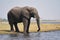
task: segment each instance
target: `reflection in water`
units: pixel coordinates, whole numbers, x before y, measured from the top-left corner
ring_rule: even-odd
[[[40,38],[39,39],[40,35],[40,32],[36,33],[25,34],[27,35],[23,34],[10,34],[9,37],[10,40],[39,40]]]
[[[53,31],[51,32],[40,32],[34,33],[30,33],[27,35],[21,34],[23,33],[12,34],[8,34],[0,35],[0,40],[60,40],[60,31]]]
[[[18,40],[18,34],[10,34],[8,39],[11,40]]]
[[[22,40],[31,40],[29,34],[22,36],[25,38]]]
[[[39,39],[40,32],[38,33],[31,33],[23,36],[24,38],[22,39],[27,40],[39,40],[40,38]]]
[[[24,34],[23,37],[25,38],[30,37],[29,34]]]
[[[10,37],[18,37],[18,34],[10,34]]]

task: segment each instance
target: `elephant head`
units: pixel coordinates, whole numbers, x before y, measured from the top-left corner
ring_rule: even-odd
[[[25,6],[27,7],[23,7],[27,10],[28,10],[29,14],[30,12],[30,17],[36,18],[38,29],[37,31],[41,30],[40,29],[40,22],[39,18],[41,17],[39,17],[37,9],[33,7],[31,7]]]

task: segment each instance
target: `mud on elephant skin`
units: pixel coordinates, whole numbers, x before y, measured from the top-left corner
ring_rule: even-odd
[[[29,28],[30,22],[31,17],[36,18],[38,28],[37,32],[38,31],[40,30],[40,26],[39,17],[37,9],[33,7],[26,6],[24,7],[15,7],[10,10],[9,11],[7,15],[8,21],[12,32],[13,30],[14,32],[13,24],[15,27],[15,31],[18,32],[19,32],[19,30],[17,24],[18,23],[23,22],[24,28],[24,33],[28,33],[29,32]]]

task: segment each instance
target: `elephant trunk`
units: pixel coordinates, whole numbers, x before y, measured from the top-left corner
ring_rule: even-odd
[[[38,28],[38,30],[36,31],[40,31],[40,22],[39,18],[36,19]]]

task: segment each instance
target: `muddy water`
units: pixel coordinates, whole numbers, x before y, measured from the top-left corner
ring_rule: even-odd
[[[24,35],[23,33],[13,34],[0,34],[0,40],[60,40],[60,31],[53,31],[49,32],[43,32],[31,33],[27,34],[29,35]]]

